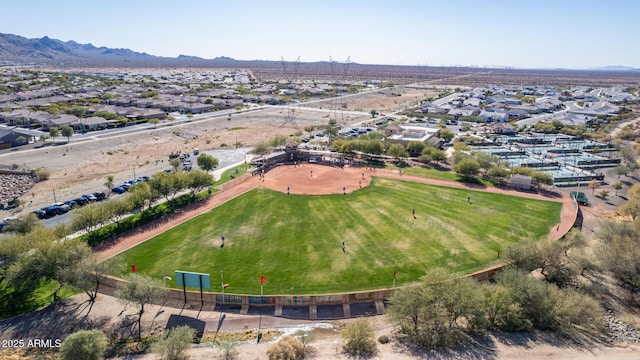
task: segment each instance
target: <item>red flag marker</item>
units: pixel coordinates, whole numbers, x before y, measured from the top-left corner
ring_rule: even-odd
[[[261,284],[264,284],[266,282],[266,278],[263,276],[265,275],[261,275],[261,279],[260,277]]]

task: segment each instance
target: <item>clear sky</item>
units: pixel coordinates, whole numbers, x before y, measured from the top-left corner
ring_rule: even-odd
[[[173,57],[183,54],[209,58],[226,56],[242,60],[295,60],[298,56],[302,62],[334,60],[373,64],[425,65],[508,66],[526,68],[588,68],[616,65],[640,67],[640,1],[632,0],[438,0],[386,0],[282,0],[180,0],[95,0],[1,0],[0,5],[1,14],[0,32],[34,38],[47,37],[115,48],[126,48],[155,55]]]

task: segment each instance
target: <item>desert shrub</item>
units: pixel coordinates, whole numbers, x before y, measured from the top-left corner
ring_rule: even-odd
[[[96,360],[104,358],[104,353],[106,349],[107,341],[103,333],[98,330],[83,330],[70,335],[65,339],[60,348],[60,358],[63,360],[74,360],[78,359],[89,360]]]
[[[370,356],[376,353],[376,344],[374,336],[375,334],[373,329],[366,319],[359,319],[354,322],[348,324],[342,332],[342,336],[345,341],[343,348],[348,353],[355,356]]]
[[[219,344],[220,350],[216,357],[216,359],[221,360],[234,360],[238,359],[239,352],[235,343],[231,342],[224,341]]]
[[[386,344],[390,342],[390,340],[389,336],[386,335],[382,335],[378,338],[378,342],[382,344]]]
[[[165,336],[160,338],[159,341],[152,346],[152,351],[160,355],[162,359],[171,360],[179,360],[188,359],[187,351],[194,338],[195,330],[190,327],[185,325],[186,326],[179,326],[165,333]]]
[[[50,172],[48,170],[44,169],[38,169],[33,172],[33,173],[39,181],[43,181],[48,180],[50,176]]]
[[[267,350],[267,355],[270,360],[295,360],[304,358],[305,353],[304,346],[301,341],[295,338],[289,336],[285,336],[276,343],[269,346]]]

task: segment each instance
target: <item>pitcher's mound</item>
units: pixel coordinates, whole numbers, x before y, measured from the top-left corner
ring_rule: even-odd
[[[270,189],[286,193],[311,195],[318,194],[341,194],[344,192],[349,193],[354,191],[369,184],[373,173],[369,170],[364,168],[343,168],[313,164],[303,164],[301,165],[294,165],[280,166],[273,169],[266,173],[264,177],[264,186]]]

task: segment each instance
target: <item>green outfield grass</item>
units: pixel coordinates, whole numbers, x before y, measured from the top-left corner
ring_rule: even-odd
[[[431,267],[442,267],[455,272],[468,273],[495,263],[498,251],[521,239],[542,238],[559,221],[562,204],[558,203],[387,179],[374,178],[371,185],[351,194],[313,196],[291,195],[265,189],[255,189],[204,214],[172,229],[120,255],[120,259],[128,264],[135,263],[139,271],[160,279],[164,273],[174,278],[174,270],[211,273],[212,291],[220,291],[220,271],[224,273],[224,282],[230,284],[227,293],[260,294],[260,274],[267,279],[264,288],[265,294],[306,294],[340,292],[391,287],[393,270],[397,268],[397,285],[417,280]],[[220,248],[222,234],[226,239],[224,248]],[[174,279],[167,284],[175,287]],[[346,252],[341,251],[344,240]],[[416,220],[411,214],[416,209]]]

